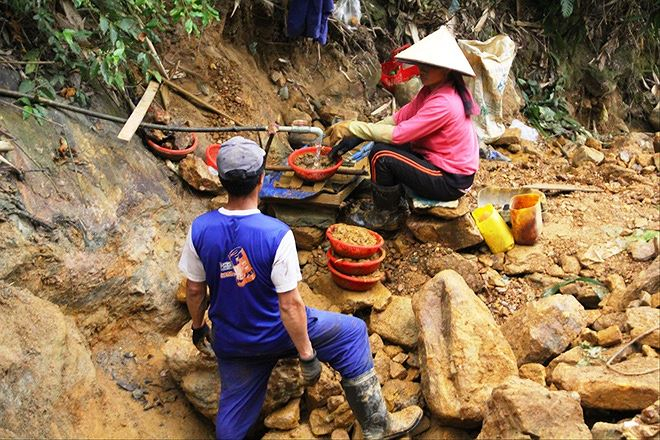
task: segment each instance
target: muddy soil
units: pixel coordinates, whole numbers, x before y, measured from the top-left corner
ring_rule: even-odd
[[[345,243],[352,245],[363,246],[372,246],[377,243],[377,239],[365,228],[343,224],[338,224],[335,228],[332,233],[333,238]]]
[[[333,161],[326,155],[321,155],[317,157],[316,153],[310,152],[308,153],[304,153],[297,157],[294,163],[299,167],[311,170],[323,170],[333,166],[337,163]]]

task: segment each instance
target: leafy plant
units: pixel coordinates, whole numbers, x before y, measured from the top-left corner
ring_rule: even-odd
[[[523,109],[523,113],[536,128],[545,135],[562,135],[571,136],[575,132],[589,135],[588,131],[580,124],[576,120],[570,116],[567,103],[563,97],[563,88],[560,80],[551,85],[542,86],[538,81],[528,79],[518,78],[517,81],[521,88],[525,105]]]
[[[189,35],[199,36],[200,32],[212,22],[220,18],[211,0],[175,0],[170,4],[157,0],[7,0],[7,5],[13,16],[20,24],[32,44],[32,49],[25,55],[26,61],[35,61],[42,57],[56,62],[55,68],[79,71],[84,80],[100,79],[108,86],[123,90],[128,82],[138,82],[131,76],[134,69],[148,79],[153,78],[160,80],[160,75],[152,69],[147,38],[154,42],[160,42],[158,34],[180,22]],[[26,63],[25,74],[32,80],[42,73],[36,63]],[[67,17],[64,22],[61,18],[62,14]],[[63,9],[64,14],[59,13],[58,8]]]
[[[576,277],[574,278],[570,278],[562,282],[556,284],[547,289],[543,293],[542,297],[547,297],[558,293],[561,288],[579,281],[586,283],[592,284],[594,286],[593,288],[596,293],[601,300],[607,295],[608,291],[604,284],[597,280],[593,278],[585,277]]]

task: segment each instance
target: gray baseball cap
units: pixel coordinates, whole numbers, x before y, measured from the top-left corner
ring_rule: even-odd
[[[219,150],[217,157],[218,173],[221,179],[241,178],[250,177],[260,173],[264,162],[265,151],[257,144],[253,141],[239,136],[235,136],[224,142]],[[244,173],[231,173],[232,175],[227,178],[227,173],[243,169]]]

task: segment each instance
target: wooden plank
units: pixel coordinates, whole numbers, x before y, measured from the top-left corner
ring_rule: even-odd
[[[151,80],[145,92],[139,102],[126,122],[117,137],[122,140],[129,141],[135,133],[143,119],[157,92],[159,87],[159,83]]]
[[[569,184],[556,184],[536,183],[534,184],[526,185],[522,186],[525,188],[534,189],[542,191],[550,191],[571,192],[575,191],[588,192],[603,192],[603,190],[599,188],[589,187],[582,187]]]

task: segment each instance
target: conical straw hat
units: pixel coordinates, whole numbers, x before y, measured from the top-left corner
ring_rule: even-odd
[[[396,60],[413,64],[425,64],[447,68],[474,77],[475,74],[464,54],[458,45],[455,39],[446,26],[442,26],[440,29],[427,36],[415,44],[399,53],[395,57]]]

